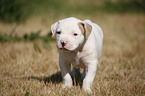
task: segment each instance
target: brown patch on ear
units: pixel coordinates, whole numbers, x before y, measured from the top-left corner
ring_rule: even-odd
[[[83,35],[85,35],[84,23],[80,22],[79,24],[78,22],[79,27],[82,32]]]
[[[88,38],[92,30],[92,26],[86,23],[86,38]]]
[[[85,24],[81,22],[77,24],[80,26],[79,27],[82,32],[82,33],[86,39],[87,38],[88,38],[92,30],[92,26],[86,23],[87,24]]]

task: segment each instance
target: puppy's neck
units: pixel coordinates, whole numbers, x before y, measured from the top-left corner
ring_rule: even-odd
[[[76,50],[76,52],[82,52],[84,48],[84,46],[87,40],[88,39],[84,38],[84,42],[81,44],[79,46]]]

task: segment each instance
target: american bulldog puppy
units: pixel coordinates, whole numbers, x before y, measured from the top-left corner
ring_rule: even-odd
[[[72,85],[72,79],[70,74],[71,70],[71,63],[73,66],[72,73],[73,75],[77,75],[79,71],[80,68],[85,68],[81,77],[83,80],[83,84],[82,88],[89,93],[91,93],[91,87],[96,73],[98,61],[98,58],[101,56],[102,52],[103,34],[102,30],[98,25],[94,23],[89,20],[86,20],[82,21],[74,17],[70,17],[65,19],[60,20],[52,25],[51,26],[52,35],[56,37],[57,47],[59,50],[59,65],[61,70],[61,74],[63,79],[63,87],[71,87]]]

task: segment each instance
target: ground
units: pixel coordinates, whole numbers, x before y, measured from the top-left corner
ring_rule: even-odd
[[[88,18],[102,27],[104,34],[103,48],[103,52],[102,56],[99,60],[98,68],[92,88],[92,96],[145,96],[145,35],[145,14],[103,14],[101,15],[92,15],[91,17],[87,16],[88,17],[82,16],[75,16],[81,19]],[[74,84],[75,85],[71,88],[62,89],[62,83],[59,66],[58,65],[58,51],[56,47],[56,42],[50,42],[51,47],[50,51],[42,46],[41,41],[38,40],[34,42],[38,43],[40,47],[42,52],[40,53],[34,50],[33,43],[31,42],[19,41],[21,42],[0,42],[0,95],[3,96],[48,96],[48,95],[53,96],[59,95],[62,96],[85,96],[90,95],[83,91],[80,85]],[[44,17],[43,19],[38,17],[36,18],[31,18],[24,23],[17,24],[13,23],[11,24],[7,24],[0,22],[0,31],[9,35],[15,27],[14,35],[23,36],[24,33],[35,32],[41,30],[43,35],[49,32],[51,24],[55,22],[60,19],[63,19],[63,15],[62,17],[55,19],[57,20],[52,20],[49,18]]]

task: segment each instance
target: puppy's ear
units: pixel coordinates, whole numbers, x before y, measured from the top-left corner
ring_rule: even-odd
[[[85,24],[83,22],[79,22],[78,25],[80,29],[81,30],[83,35],[85,35]]]
[[[59,22],[57,22],[51,25],[52,37],[54,37],[56,32],[56,30],[58,26]]]
[[[88,38],[92,30],[92,26],[87,23],[83,22],[79,22],[78,24],[80,29],[82,32],[82,34],[86,37],[84,38]]]

